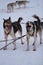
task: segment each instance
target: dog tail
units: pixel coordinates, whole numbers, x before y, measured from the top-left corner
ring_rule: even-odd
[[[40,19],[37,15],[33,15],[34,18],[37,19],[36,23],[37,23],[39,27],[40,25]]]
[[[40,20],[40,19],[37,15],[33,15],[33,17],[37,19],[39,22]]]
[[[20,21],[24,19],[21,17],[18,18],[18,23],[22,22]]]

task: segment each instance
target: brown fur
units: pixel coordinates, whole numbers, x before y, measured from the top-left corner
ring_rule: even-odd
[[[22,36],[22,28],[20,24],[20,23],[23,18],[21,17],[19,17],[18,21],[13,22],[12,24],[11,19],[9,16],[9,19],[4,19],[3,25],[5,38],[6,40],[5,45],[7,45],[7,39],[9,34],[15,41],[16,37],[15,35],[17,31],[21,34],[19,35]],[[14,51],[16,48],[16,43],[14,41],[13,45],[14,43]],[[21,39],[21,43],[23,44],[22,37]],[[8,48],[6,47],[3,49],[6,50]]]

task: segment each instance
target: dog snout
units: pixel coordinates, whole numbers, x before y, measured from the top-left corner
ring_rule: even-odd
[[[30,24],[28,27],[31,28]]]

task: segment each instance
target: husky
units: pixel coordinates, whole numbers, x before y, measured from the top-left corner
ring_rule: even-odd
[[[5,40],[6,40],[5,45],[7,45],[7,40],[9,34],[15,41],[16,37],[15,35],[17,31],[21,34],[19,35],[22,36],[22,28],[20,23],[23,19],[24,18],[20,17],[19,16],[18,21],[13,22],[11,21],[11,17],[7,18],[9,19],[2,19],[4,20],[3,25],[4,30]],[[13,45],[14,43],[14,49],[13,50],[17,49],[16,48],[16,43],[14,41]],[[23,44],[22,37],[21,39],[21,43]],[[3,49],[6,50],[7,48],[7,46]]]
[[[16,2],[18,5],[20,9],[21,5],[24,5],[24,7],[25,9],[25,5],[30,2],[31,1],[16,1]]]
[[[38,20],[33,22],[28,21],[26,24],[26,29],[27,33],[26,37],[27,41],[27,50],[29,50],[29,42],[30,36],[33,36],[34,37],[33,50],[34,52],[36,49],[36,42],[37,34],[39,31],[40,40],[40,44],[42,44],[42,29],[40,23],[40,18],[36,15],[31,16],[33,17]]]
[[[12,3],[7,4],[7,12],[13,12],[14,8],[15,5],[16,7],[16,2]]]

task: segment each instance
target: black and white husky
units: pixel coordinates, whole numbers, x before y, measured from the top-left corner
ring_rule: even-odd
[[[28,21],[26,24],[26,28],[27,34],[26,39],[27,37],[27,50],[29,50],[29,42],[30,36],[34,36],[34,41],[33,45],[34,45],[33,49],[35,52],[36,48],[36,42],[37,32],[39,32],[40,40],[40,44],[42,44],[42,32],[41,28],[40,21],[39,17],[37,15],[33,15],[34,18],[38,20],[37,21],[31,22]]]
[[[2,19],[5,21],[3,23],[4,33],[6,41],[5,45],[7,45],[7,40],[8,35],[12,35],[11,36],[15,41],[16,36],[15,38],[15,33],[18,31],[22,37],[22,29],[22,28],[20,24],[21,20],[23,20],[23,18],[21,17],[19,17],[18,21],[13,22],[12,24],[11,19],[9,16],[9,19]],[[16,48],[16,43],[14,41],[13,45],[14,43],[14,51]],[[21,39],[21,43],[23,44],[22,38]],[[7,46],[3,49],[6,50],[7,48]]]

